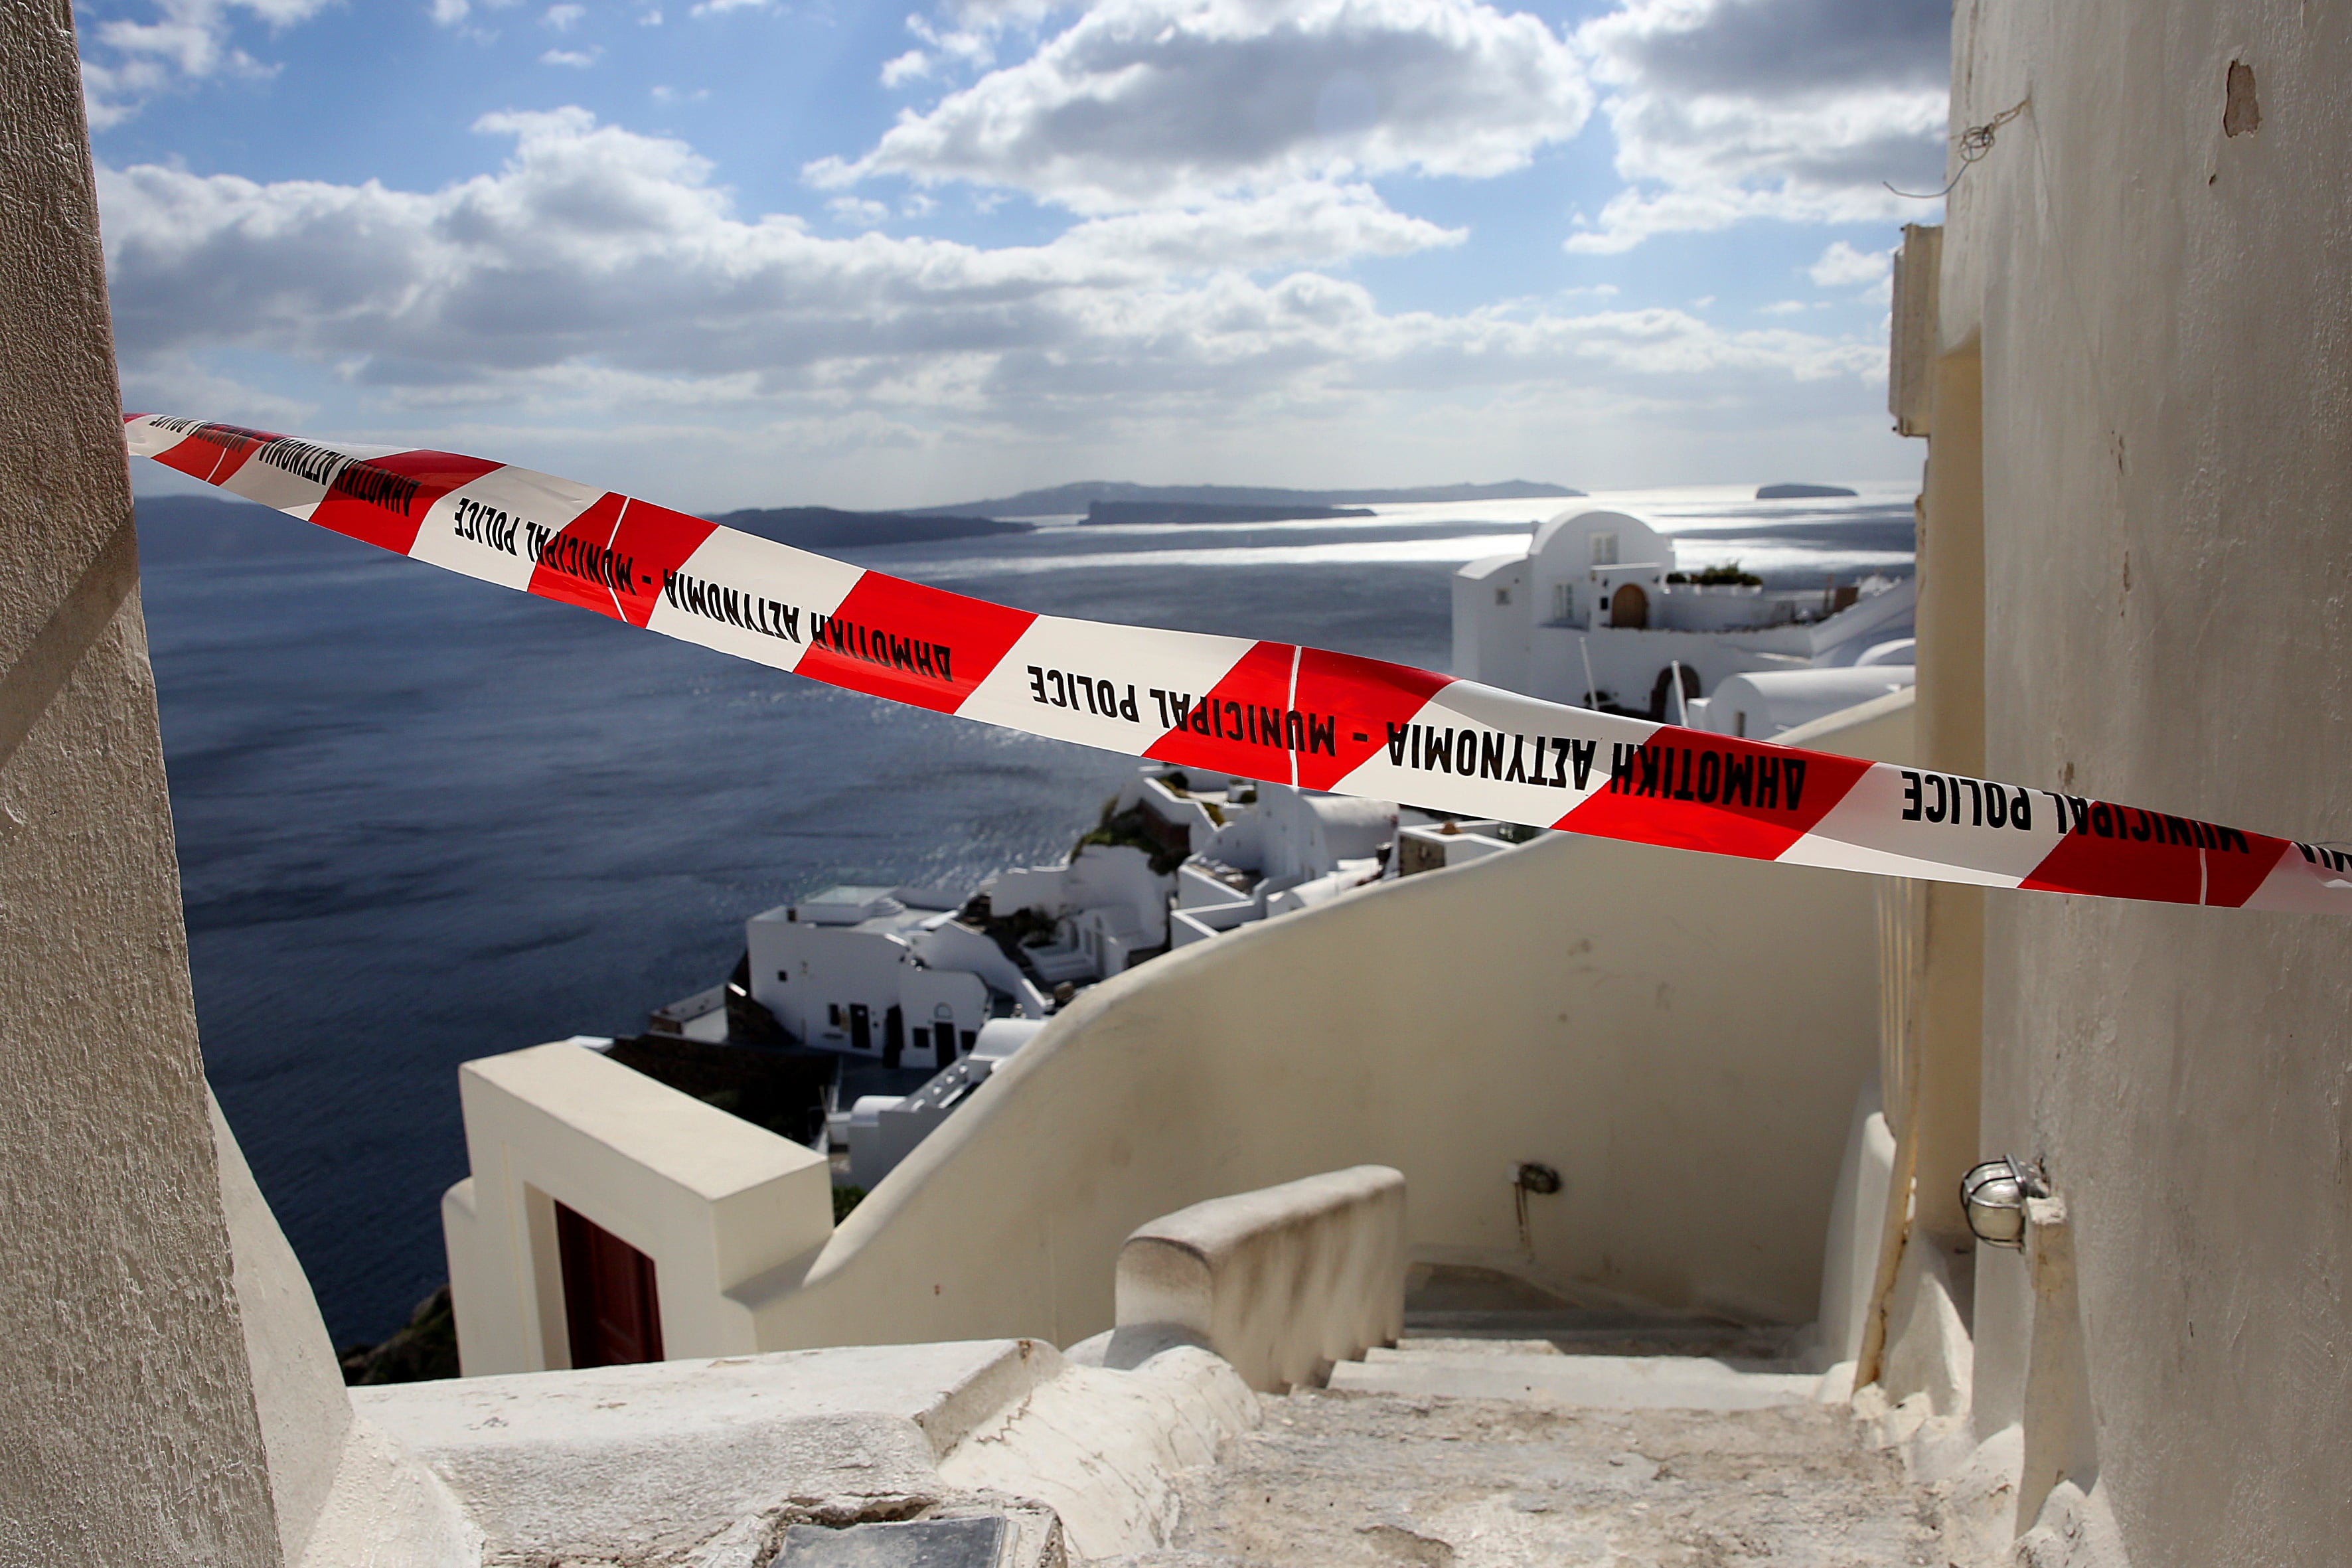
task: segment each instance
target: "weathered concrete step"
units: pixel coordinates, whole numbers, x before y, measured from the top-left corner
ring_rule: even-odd
[[[1542,1341],[1567,1353],[1612,1354],[1621,1356],[1700,1355],[1731,1359],[1771,1359],[1784,1353],[1793,1331],[1786,1328],[1760,1328],[1713,1322],[1668,1320],[1632,1313],[1562,1312],[1407,1312],[1403,1341]]]
[[[1748,1367],[1705,1358],[1680,1356],[1631,1357],[1422,1349],[1408,1345],[1396,1351],[1374,1349],[1363,1363],[1343,1363],[1334,1369],[1328,1386],[1336,1391],[1414,1397],[1470,1398],[1610,1409],[1748,1410],[1812,1403],[1820,1382],[1818,1376]]]

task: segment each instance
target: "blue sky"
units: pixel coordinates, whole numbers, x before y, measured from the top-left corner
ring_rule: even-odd
[[[126,403],[315,435],[448,447],[543,468],[699,510],[750,504],[919,505],[1083,478],[1327,485],[1536,478],[1589,488],[1910,474],[1919,454],[1885,431],[1885,257],[1903,221],[1936,221],[1939,208],[1888,193],[1941,184],[1947,13],[1940,0],[1608,0],[1516,9],[1505,0],[946,0],[934,6],[784,0],[79,0]]]

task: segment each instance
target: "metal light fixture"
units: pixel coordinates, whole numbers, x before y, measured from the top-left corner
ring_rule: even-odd
[[[1517,1165],[1513,1182],[1514,1198],[1522,1252],[1531,1259],[1536,1256],[1528,1213],[1529,1194],[1549,1196],[1562,1191],[1563,1180],[1557,1168],[1542,1163],[1526,1162]]]
[[[2050,1195],[2039,1165],[2006,1156],[1979,1163],[1965,1174],[1958,1192],[1969,1227],[1979,1242],[2022,1251],[2026,1221],[2025,1200]]]

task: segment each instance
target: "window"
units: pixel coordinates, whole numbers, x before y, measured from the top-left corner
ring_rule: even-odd
[[[1566,581],[1553,584],[1551,620],[1559,624],[1571,624],[1575,616],[1575,607],[1573,585]]]
[[[1596,531],[1589,536],[1590,564],[1596,567],[1617,564],[1618,561],[1618,535],[1613,531]]]
[[[776,972],[776,977],[779,984],[788,983],[789,979],[788,971],[781,969]]]
[[[1498,588],[1496,592],[1496,605],[1507,605],[1510,602],[1510,596],[1508,588]]]
[[[839,1004],[827,1004],[827,1012],[828,1023],[831,1027],[837,1028],[841,1026],[841,1011]]]

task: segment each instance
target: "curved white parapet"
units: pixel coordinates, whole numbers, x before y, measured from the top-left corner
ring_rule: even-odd
[[[1281,1393],[1298,1384],[1322,1383],[1338,1362],[1359,1359],[1371,1347],[1394,1344],[1402,1329],[1407,1248],[1405,1178],[1394,1168],[1368,1164],[1194,1205],[1137,1228],[1120,1250],[1116,1280],[1116,1321],[1120,1330],[1164,1323],[1191,1331],[1235,1368],[1254,1390]]]

